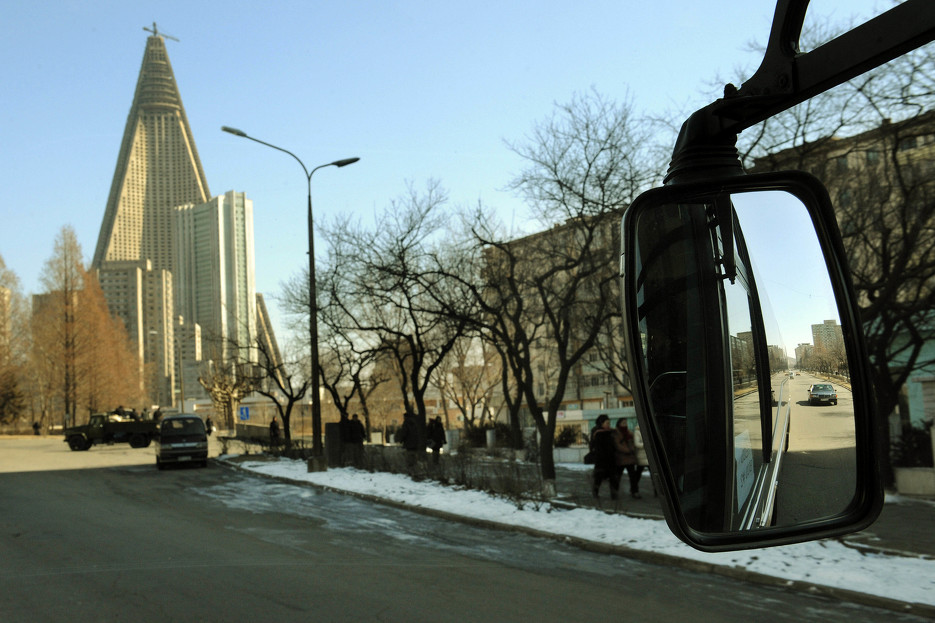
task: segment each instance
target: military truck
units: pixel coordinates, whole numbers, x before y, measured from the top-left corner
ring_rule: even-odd
[[[69,427],[64,430],[65,441],[72,451],[87,450],[94,445],[102,444],[127,443],[134,448],[140,448],[149,446],[157,431],[157,422],[153,420],[141,420],[115,413],[92,414],[88,424],[80,426]]]

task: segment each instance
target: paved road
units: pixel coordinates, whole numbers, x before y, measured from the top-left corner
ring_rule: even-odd
[[[915,621],[920,619],[700,573],[583,551],[544,539],[458,524],[307,487],[283,484],[218,468],[155,470],[151,449],[133,450],[116,445],[75,454],[48,441],[0,439],[0,618],[3,622],[156,620],[251,621],[568,621],[573,620],[710,621]]]

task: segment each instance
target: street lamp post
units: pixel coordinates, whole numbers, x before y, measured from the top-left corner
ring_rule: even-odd
[[[174,337],[174,343],[179,373],[179,394],[181,407],[179,412],[184,414],[185,410],[184,374],[183,364],[183,360],[177,334]]]
[[[306,176],[307,182],[307,215],[309,270],[309,309],[310,319],[309,323],[311,362],[311,376],[313,443],[313,454],[319,457],[323,455],[322,440],[321,407],[320,403],[319,382],[320,369],[319,362],[317,316],[317,307],[314,244],[312,202],[311,195],[311,183],[312,175],[318,170],[329,166],[342,167],[355,163],[360,159],[356,157],[338,160],[317,166],[310,171],[302,161],[292,152],[277,146],[250,136],[241,130],[222,125],[222,131],[256,142],[285,153],[294,158],[301,166]]]

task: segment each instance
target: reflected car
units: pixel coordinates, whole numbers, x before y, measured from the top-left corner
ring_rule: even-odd
[[[155,438],[156,465],[160,470],[170,463],[178,463],[189,462],[196,463],[203,467],[207,467],[208,448],[207,431],[204,423],[199,416],[192,414],[181,414],[162,418],[159,424],[158,434]]]
[[[809,387],[808,395],[809,397],[809,405],[829,403],[833,405],[837,405],[837,396],[836,392],[831,384],[814,384]]]

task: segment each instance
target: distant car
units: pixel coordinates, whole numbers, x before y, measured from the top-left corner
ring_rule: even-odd
[[[814,384],[809,387],[808,393],[810,405],[828,403],[833,405],[837,405],[837,396],[836,392],[831,384]]]
[[[207,433],[204,422],[199,416],[192,414],[181,414],[162,418],[155,441],[156,465],[161,470],[169,463],[195,462],[204,468],[207,464],[208,446]]]

